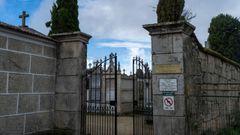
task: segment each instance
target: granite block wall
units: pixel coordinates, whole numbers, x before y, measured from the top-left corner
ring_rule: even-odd
[[[218,134],[225,128],[233,126],[236,121],[240,111],[240,65],[237,63],[231,60],[212,50],[204,48],[201,45],[197,40],[194,34],[191,40],[186,41],[191,44],[184,46],[185,72],[185,81],[187,100],[187,110],[189,134]]]
[[[82,108],[82,104],[86,101],[83,97],[86,97],[87,93],[86,86],[86,80],[83,79],[86,73],[87,57],[87,47],[88,41],[91,37],[91,36],[81,32],[74,32],[72,33],[63,33],[52,35],[52,39],[53,38],[59,41],[59,53],[57,63],[56,89],[55,96],[55,110],[54,115],[55,134],[58,134],[60,132],[68,135],[74,135],[85,134],[83,127],[86,126],[81,124],[85,123],[86,117],[84,116],[85,112]]]
[[[133,110],[133,87],[132,83],[133,81],[131,76],[127,76],[123,75],[121,77],[121,85],[120,83],[121,89],[120,87],[121,92],[119,96],[120,98],[120,102],[121,100],[120,104],[121,112],[123,114],[131,113]]]
[[[193,32],[195,28],[191,24],[179,21],[180,22],[169,22],[157,24],[150,24],[142,26],[147,30],[148,30],[151,37],[152,45],[152,77],[153,99],[153,117],[154,135],[186,135],[186,122],[185,89],[185,85],[184,74],[185,66],[183,46],[185,45],[185,41],[189,40],[190,36]],[[176,80],[176,86],[177,90],[175,92],[174,90],[164,91],[160,89],[160,80],[167,80],[172,79]],[[174,100],[174,104],[171,110],[164,107],[164,101],[163,99],[167,96],[171,96]]]
[[[185,71],[185,77],[187,88],[186,90],[188,95],[195,95],[199,94],[199,90],[208,90],[206,94],[211,94],[210,90],[211,91],[218,89],[219,89],[219,91],[223,89],[231,89],[229,85],[233,86],[238,87],[240,83],[240,65],[237,63],[210,49],[204,48],[201,45],[197,40],[195,36],[193,36],[188,42],[192,44],[184,47]],[[238,92],[232,95],[233,96],[238,96],[239,91],[233,90],[233,91]],[[218,96],[224,96],[224,94],[220,95]],[[211,93],[215,96],[216,94]]]
[[[194,33],[195,27],[187,22],[181,21],[176,22],[170,22],[144,25],[143,27],[148,30],[152,40],[152,56],[153,78],[153,107],[154,135],[193,135],[214,134],[218,134],[225,128],[233,126],[238,126],[240,113],[240,65],[233,61],[210,49],[203,48]],[[177,91],[173,91],[171,87],[169,87],[168,91],[161,91],[159,80],[162,79],[177,79]],[[174,100],[174,110],[169,110],[164,107],[163,97],[170,94]]]
[[[56,58],[56,44],[55,42],[18,33],[2,31],[0,31],[0,135],[18,135],[35,133],[36,132],[49,130],[53,128],[54,97],[55,87]]]

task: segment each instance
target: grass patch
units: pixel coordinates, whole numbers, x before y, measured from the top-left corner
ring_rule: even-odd
[[[240,127],[238,128],[229,128],[223,129],[223,131],[218,135],[240,135]]]

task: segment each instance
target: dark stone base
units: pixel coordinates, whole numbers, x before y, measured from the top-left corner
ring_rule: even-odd
[[[29,134],[32,135],[73,135],[74,131],[66,129],[56,129],[54,130],[46,131],[35,133]]]
[[[31,135],[54,135],[54,130],[50,130],[52,131],[46,131],[34,133],[30,134]]]

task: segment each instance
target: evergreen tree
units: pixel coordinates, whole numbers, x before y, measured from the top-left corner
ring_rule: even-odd
[[[158,23],[162,22],[177,21],[182,19],[182,14],[184,7],[185,1],[183,0],[159,0],[158,6],[157,7]]]
[[[53,5],[51,13],[51,21],[47,22],[46,25],[46,26],[51,28],[49,35],[51,34],[68,32],[79,31],[80,31],[79,27],[78,14],[78,9],[77,0],[57,0]]]
[[[240,62],[240,31],[239,33],[240,27],[240,21],[236,18],[230,15],[228,15],[220,14],[212,19],[210,26],[209,30],[208,28],[209,35],[208,40],[210,44],[210,48],[233,60],[237,61],[235,62]]]

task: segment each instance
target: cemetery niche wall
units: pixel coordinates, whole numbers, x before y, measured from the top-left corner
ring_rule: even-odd
[[[95,104],[95,100],[98,102],[105,101],[110,102],[111,100],[113,101],[115,97],[113,96],[116,94],[112,93],[115,91],[114,88],[115,85],[109,83],[114,83],[114,78],[110,76],[113,76],[114,74],[115,73],[110,71],[115,69],[115,66],[113,62],[111,62],[107,65],[106,69],[100,69],[100,67],[97,67],[98,69],[94,72],[98,72],[98,70],[103,70],[105,71],[101,74],[93,73],[93,75],[89,79],[87,91],[87,101],[92,101],[94,105]],[[133,111],[133,106],[132,102],[133,102],[132,96],[133,92],[133,80],[132,75],[128,75],[126,74],[124,69],[121,69],[120,63],[118,63],[117,72],[117,80],[116,78],[117,84],[117,112],[120,115],[128,115],[132,113]],[[89,71],[96,68],[99,62],[98,61],[91,64],[89,64]],[[106,99],[105,100],[105,96],[101,96],[100,92],[101,93],[105,93],[105,91],[108,93],[104,94],[106,95]],[[94,87],[100,88],[98,89],[94,89]],[[95,85],[99,85],[100,86],[95,86]]]

